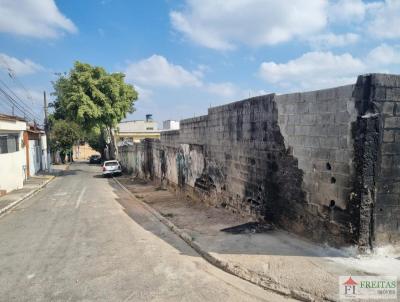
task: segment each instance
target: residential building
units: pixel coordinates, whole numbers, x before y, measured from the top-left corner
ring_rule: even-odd
[[[126,121],[119,123],[115,132],[116,141],[118,145],[120,145],[125,143],[129,143],[140,142],[140,140],[147,138],[153,138],[160,139],[160,131],[158,128],[157,122],[153,121],[151,114],[147,114],[145,120],[140,120]]]
[[[0,196],[12,190],[22,188],[24,180],[27,178],[27,155],[24,137],[24,133],[27,127],[26,121],[22,118],[0,114]]]
[[[47,138],[43,130],[34,125],[28,125],[26,130],[27,140],[26,146],[28,159],[27,164],[27,176],[34,176],[40,171],[48,169],[49,165],[47,158]]]
[[[179,130],[180,126],[180,122],[179,121],[171,120],[165,120],[167,121],[163,121],[163,130]]]
[[[47,145],[45,132],[35,125],[30,125],[22,118],[8,115],[0,114],[0,196],[12,190],[22,188],[24,182],[28,177],[36,175],[39,171],[48,169],[49,165],[47,153]]]

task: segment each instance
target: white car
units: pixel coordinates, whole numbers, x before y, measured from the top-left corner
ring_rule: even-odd
[[[117,160],[111,160],[103,162],[102,171],[103,176],[111,176],[115,174],[121,174],[122,172],[121,166]]]

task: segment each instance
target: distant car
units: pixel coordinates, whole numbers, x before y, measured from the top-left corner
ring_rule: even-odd
[[[103,162],[102,171],[103,176],[111,176],[117,174],[121,174],[122,172],[121,166],[117,160],[112,160],[108,161]]]
[[[91,164],[97,164],[101,163],[101,156],[99,155],[92,155],[91,157],[90,155],[89,162]]]

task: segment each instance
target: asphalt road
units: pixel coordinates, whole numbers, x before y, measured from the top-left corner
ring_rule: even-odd
[[[100,178],[100,168],[83,163],[78,163],[71,166],[64,176],[58,177],[39,193],[21,204],[5,216],[0,217],[0,301],[287,301],[285,298],[262,289],[216,268],[203,259],[138,203],[130,198],[112,179]]]

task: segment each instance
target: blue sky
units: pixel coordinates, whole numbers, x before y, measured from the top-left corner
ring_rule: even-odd
[[[42,91],[52,92],[51,81],[57,78],[56,73],[68,71],[75,60],[105,67],[110,72],[120,71],[125,73],[127,81],[136,87],[140,96],[136,104],[136,111],[128,119],[142,119],[146,113],[152,113],[159,122],[166,119],[179,119],[205,114],[208,107],[242,99],[246,97],[273,92],[279,93],[317,89],[352,83],[358,74],[373,72],[400,73],[400,0],[365,1],[359,0],[299,0],[295,1],[255,0],[154,0],[150,1],[98,0],[73,1],[61,0],[0,0],[0,77],[34,112],[38,119],[42,118]],[[0,95],[0,112],[10,110]],[[11,69],[14,79],[6,75]]]

